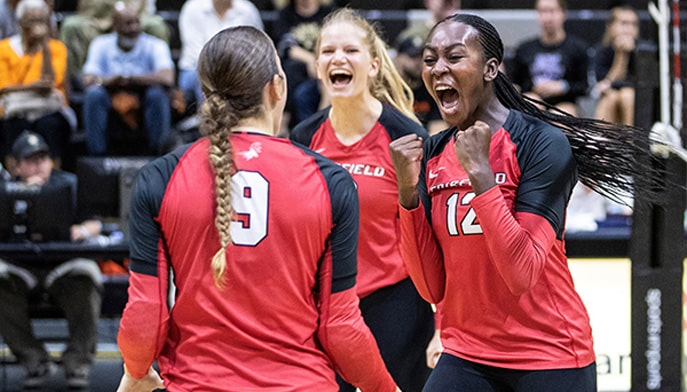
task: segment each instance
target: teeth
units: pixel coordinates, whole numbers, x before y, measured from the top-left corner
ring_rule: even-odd
[[[452,88],[448,86],[442,85],[435,87],[436,91],[444,91],[451,90]]]
[[[329,73],[333,76],[341,75],[346,76],[350,76],[350,73],[347,72],[342,70],[336,70]]]

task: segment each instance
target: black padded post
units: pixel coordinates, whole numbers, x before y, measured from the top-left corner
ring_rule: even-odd
[[[669,159],[656,158],[653,165],[661,171],[658,185],[661,197],[655,200],[647,200],[646,190],[653,178],[635,179],[635,206],[630,247],[630,255],[632,264],[631,329],[632,345],[631,349],[632,363],[631,392],[650,391],[680,391],[682,383],[682,358],[683,260],[685,256],[685,235],[683,223],[686,197],[684,189],[666,184],[685,184],[685,163],[672,155]],[[637,73],[640,77],[636,89],[636,124],[649,131],[659,116],[658,56],[656,48],[643,48],[637,54]]]

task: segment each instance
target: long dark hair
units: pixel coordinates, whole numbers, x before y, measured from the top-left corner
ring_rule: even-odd
[[[494,82],[494,90],[498,100],[507,108],[517,110],[550,123],[561,129],[568,139],[577,163],[580,181],[597,192],[615,201],[626,204],[626,196],[633,196],[633,179],[658,174],[649,155],[651,141],[647,130],[638,127],[618,124],[596,119],[572,116],[544,102],[525,96],[518,91],[504,73],[499,72]],[[503,60],[504,48],[500,35],[492,24],[477,15],[464,13],[458,13],[445,18],[437,23],[430,32],[429,37],[439,25],[451,22],[463,23],[472,27],[478,32],[477,39],[483,50],[485,59],[495,58],[500,64]]]

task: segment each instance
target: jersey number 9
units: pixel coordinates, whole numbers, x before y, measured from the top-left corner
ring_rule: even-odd
[[[259,172],[239,171],[232,178],[232,194],[234,213],[235,211],[234,219],[231,223],[230,231],[233,244],[241,246],[255,246],[263,240],[267,235],[267,230],[269,199],[269,183]]]

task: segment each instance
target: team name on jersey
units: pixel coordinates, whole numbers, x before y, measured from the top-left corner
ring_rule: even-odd
[[[430,195],[438,191],[454,188],[471,187],[471,184],[469,178],[465,178],[448,181],[433,185],[429,189],[429,193]],[[502,184],[506,183],[507,179],[506,173],[500,172],[495,173],[495,180],[496,184]]]
[[[364,164],[344,163],[339,164],[345,169],[352,175],[359,175],[375,177],[383,177],[385,174],[385,168],[383,167]]]

